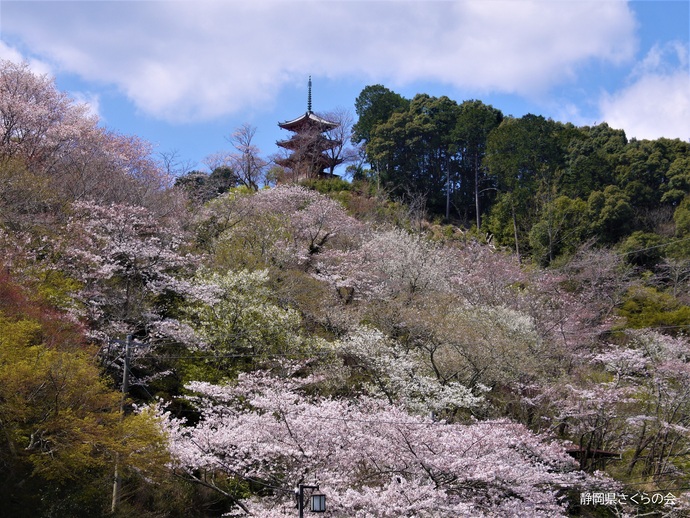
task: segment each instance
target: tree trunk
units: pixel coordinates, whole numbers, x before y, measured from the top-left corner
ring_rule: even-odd
[[[474,161],[474,181],[475,179],[474,190],[475,203],[476,219],[477,231],[479,231],[481,226],[480,202],[479,199],[479,175],[478,158],[478,154],[475,150]]]
[[[514,233],[515,246],[517,258],[519,263],[521,263],[521,259],[520,252],[518,236],[517,220],[516,215],[514,203],[511,196],[511,208]]]

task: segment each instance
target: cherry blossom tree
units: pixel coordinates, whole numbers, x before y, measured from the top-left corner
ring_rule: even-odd
[[[525,382],[547,376],[548,369],[553,367],[553,360],[547,346],[537,334],[534,320],[523,313],[501,306],[480,306],[446,305],[446,310],[441,316],[432,311],[417,310],[417,316],[410,314],[407,320],[411,339],[422,349],[430,340],[439,343],[434,355],[435,364],[443,379],[457,379],[471,387],[479,385],[509,387],[512,383]]]
[[[221,492],[236,509],[235,515],[292,516],[294,484],[317,482],[327,498],[331,516],[453,516],[566,516],[568,506],[563,493],[568,488],[617,487],[610,479],[590,478],[578,471],[560,446],[533,435],[520,425],[503,420],[463,425],[453,425],[413,416],[382,400],[366,397],[340,401],[308,394],[318,379],[282,379],[261,372],[241,376],[236,385],[220,386],[199,382],[188,385],[197,395],[190,398],[200,411],[200,419],[192,426],[169,416],[167,428],[176,473]],[[248,499],[231,488],[256,488],[257,496]]]
[[[228,137],[228,141],[233,145],[235,152],[228,155],[228,160],[227,165],[232,168],[240,182],[245,186],[255,191],[259,189],[260,182],[264,179],[265,173],[268,163],[260,157],[260,151],[254,143],[254,137],[256,133],[256,128],[248,124],[243,124],[238,128]]]
[[[353,116],[351,112],[344,108],[338,108],[322,115],[324,119],[337,123],[337,126],[326,130],[325,134],[328,140],[336,145],[325,150],[325,154],[329,157],[329,173],[333,175],[337,164],[348,164],[358,160],[358,149],[351,147],[352,133],[352,129],[354,122]]]
[[[608,454],[618,452],[624,447],[629,431],[627,424],[620,416],[626,407],[634,403],[634,390],[614,382],[595,383],[575,385],[567,384],[562,389],[565,393],[563,398],[558,400],[557,406],[558,410],[556,421],[561,425],[561,432],[573,439],[579,457],[581,469],[591,471],[604,468]]]
[[[470,304],[499,305],[517,308],[518,292],[514,287],[526,284],[529,277],[514,255],[509,254],[489,244],[472,239],[467,239],[452,247],[452,270],[449,274],[449,279],[453,286],[453,291]]]
[[[33,213],[45,212],[49,208],[56,212],[61,204],[54,201],[48,208],[45,204],[46,192],[64,201],[82,200],[136,204],[160,208],[171,206],[171,194],[163,193],[171,184],[170,178],[153,157],[151,145],[138,137],[121,135],[99,126],[98,118],[90,114],[87,106],[76,102],[65,93],[58,90],[53,79],[46,75],[38,75],[32,72],[27,64],[19,64],[0,60],[0,185],[5,182],[5,175],[33,179],[33,185],[26,190],[30,200],[37,197],[45,202],[33,208]]]
[[[361,238],[357,233],[364,227],[350,216],[338,202],[314,191],[298,186],[279,186],[272,189],[260,191],[254,195],[236,199],[235,195],[231,195],[235,201],[229,211],[238,216],[224,227],[224,232],[220,233],[215,244],[217,255],[227,254],[233,262],[239,259],[242,266],[254,266],[258,264],[307,270],[311,267],[315,257],[330,249],[346,249]],[[211,212],[206,214],[205,218],[227,218],[222,201],[215,204]],[[234,267],[229,263],[225,264],[229,267]]]
[[[272,212],[277,215],[288,218],[294,247],[300,255],[313,255],[321,252],[327,244],[333,244],[340,238],[354,238],[354,231],[362,228],[352,217],[348,215],[340,204],[331,198],[300,186],[280,186],[273,189],[263,191],[252,201],[256,210]]]
[[[390,229],[370,232],[360,246],[345,250],[330,252],[319,258],[318,269],[320,278],[336,286],[351,286],[359,296],[371,298],[388,298],[400,296],[411,298],[426,291],[441,292],[448,291],[451,267],[451,258],[439,245],[418,234],[414,234],[402,229]]]
[[[681,459],[690,453],[690,368],[688,364],[690,348],[686,337],[671,337],[650,331],[629,331],[631,340],[628,347],[612,347],[605,353],[596,356],[595,360],[601,362],[607,371],[614,373],[615,378],[635,394],[637,404],[628,415],[626,423],[632,433],[627,446],[634,447],[634,453],[627,470],[631,475],[637,466],[641,464],[640,474],[664,483],[668,479],[682,479],[686,476]]]
[[[384,398],[392,404],[400,406],[413,413],[424,415],[431,413],[439,414],[478,406],[483,400],[483,394],[477,395],[461,383],[439,377],[434,364],[428,361],[421,349],[410,349],[384,335],[381,331],[371,328],[362,327],[356,328],[333,345],[336,353],[344,359],[344,364],[349,373],[343,380],[343,384],[350,389],[360,384],[365,392],[374,396]]]
[[[256,128],[246,123],[237,128],[233,132],[227,139],[233,147],[235,151],[222,151],[211,154],[205,158],[204,162],[212,172],[225,171],[235,184],[243,186],[253,191],[258,191],[261,183],[268,184],[266,176],[269,163],[260,156],[260,150],[254,143],[254,137],[256,133]]]
[[[96,120],[88,115],[87,107],[73,102],[68,96],[57,89],[53,80],[46,75],[35,75],[26,63],[18,64],[8,61],[0,61],[0,156],[4,159],[20,155],[29,165],[49,170],[55,165],[61,154],[68,152],[71,145],[78,141],[83,132],[94,131]]]
[[[585,243],[569,263],[563,267],[563,272],[566,276],[566,285],[583,299],[583,306],[590,306],[594,312],[592,316],[599,321],[613,318],[613,311],[622,300],[624,295],[631,284],[633,271],[624,264],[623,257],[610,250],[593,248],[592,243]]]
[[[613,343],[601,346],[599,351],[579,355],[588,361],[579,363],[570,376],[565,376],[550,386],[542,382],[524,402],[541,408],[541,421],[574,443],[572,449],[579,459],[581,468],[590,471],[601,468],[615,461],[617,473],[625,472],[627,477],[661,491],[674,485],[682,486],[686,478],[683,461],[690,451],[688,412],[688,403],[690,396],[690,377],[688,369],[688,343],[685,337],[671,337],[650,331],[627,331],[618,338],[623,343]]]
[[[75,151],[64,155],[56,166],[54,177],[61,191],[70,200],[99,202],[103,204],[117,203],[143,206],[164,214],[181,207],[178,201],[174,199],[174,192],[167,189],[172,185],[171,178],[153,156],[153,148],[151,144],[137,137],[118,134],[98,127],[87,135],[82,136],[75,147]]]
[[[151,323],[164,318],[165,307],[162,303],[169,294],[184,294],[190,290],[190,284],[183,279],[194,267],[196,261],[183,252],[184,236],[171,220],[165,226],[149,211],[142,207],[114,204],[105,206],[90,202],[74,203],[73,213],[65,228],[65,237],[57,265],[81,284],[76,297],[81,302],[80,313],[88,322],[95,337],[122,336],[146,329]]]

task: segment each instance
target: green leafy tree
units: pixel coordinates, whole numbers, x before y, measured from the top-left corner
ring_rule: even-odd
[[[409,100],[381,85],[378,84],[365,87],[355,101],[355,108],[358,119],[357,123],[353,127],[353,132],[352,139],[354,143],[367,142],[370,140],[372,131],[376,126],[385,122],[396,112],[405,111],[409,105]]]
[[[572,199],[566,196],[559,196],[543,208],[541,219],[532,227],[529,233],[529,241],[533,256],[540,263],[547,264],[553,261],[560,254],[574,254],[587,233],[587,203],[580,199]]]
[[[434,212],[440,214],[447,213],[447,198],[451,186],[450,181],[457,167],[456,150],[453,140],[453,134],[457,121],[459,110],[458,104],[447,97],[434,98],[424,94],[419,94],[410,102],[408,111],[394,113],[387,121],[374,127],[367,148],[368,155],[378,164],[382,183],[390,188],[393,194],[404,199],[409,199],[421,194],[426,198],[429,208]]]
[[[358,120],[352,127],[352,134],[351,139],[354,144],[360,144],[364,156],[372,167],[372,171],[367,175],[360,166],[357,178],[367,177],[376,184],[378,190],[381,186],[381,176],[380,171],[382,166],[374,156],[368,147],[374,129],[378,126],[387,122],[395,113],[407,111],[409,104],[409,100],[381,85],[377,84],[365,87],[355,101],[355,110]]]
[[[529,243],[528,238],[530,230],[529,223],[530,219],[526,217],[527,207],[523,207],[523,198],[520,192],[516,192],[504,193],[500,192],[491,208],[487,221],[487,226],[495,242],[500,245],[510,247],[511,245],[516,252],[517,256],[521,258],[525,251],[529,249]]]
[[[99,366],[95,363],[96,351],[85,345],[80,328],[68,319],[37,303],[32,302],[4,276],[0,280],[0,461],[3,477],[0,493],[5,511],[10,516],[101,516],[109,505],[115,456],[120,458],[119,472],[127,479],[158,476],[167,458],[165,442],[154,415],[150,413],[123,415],[121,411],[122,394],[112,389],[101,375]]]
[[[591,230],[602,243],[615,243],[632,230],[633,207],[629,196],[615,185],[609,185],[602,191],[593,191],[588,198],[588,216]]]
[[[675,210],[673,218],[676,226],[676,236],[683,238],[690,235],[690,196],[686,196],[681,202],[676,210]]]
[[[630,289],[625,300],[619,310],[619,314],[626,319],[627,326],[634,328],[657,328],[666,333],[674,335],[679,333],[690,324],[690,306],[684,305],[669,293],[665,293],[653,287],[634,286]]]
[[[301,335],[301,317],[297,311],[279,306],[272,298],[267,270],[250,271],[243,270],[238,272],[215,273],[202,271],[197,278],[199,298],[195,301],[190,301],[183,311],[185,315],[184,319],[196,332],[199,338],[196,357],[192,356],[191,361],[183,365],[184,376],[188,379],[202,379],[208,381],[217,381],[233,377],[239,369],[250,368],[263,359],[277,356],[281,357],[300,356],[314,344]]]
[[[640,231],[635,231],[620,245],[620,250],[625,256],[627,261],[632,264],[638,266],[651,270],[662,260],[665,251],[667,239],[658,234]]]
[[[681,192],[688,188],[683,179],[688,173],[687,163],[682,160],[690,157],[690,144],[680,141],[661,138],[653,141],[646,140],[630,142],[624,152],[620,156],[616,170],[616,183],[634,202],[634,228],[638,230],[657,231],[659,226],[670,221],[671,213],[666,207],[673,207],[682,197]]]
[[[455,181],[459,183],[461,191],[460,203],[466,204],[468,198],[473,199],[475,218],[477,229],[481,229],[481,219],[483,208],[481,204],[482,194],[492,188],[484,162],[487,141],[489,133],[500,124],[503,119],[503,115],[501,111],[483,103],[478,100],[464,101],[460,107],[454,134],[455,141],[461,156],[460,177]]]
[[[557,176],[562,169],[564,161],[564,149],[562,136],[563,126],[539,116],[529,114],[519,119],[510,118],[503,121],[489,136],[486,159],[488,163],[490,172],[496,179],[499,192],[499,202],[508,206],[513,229],[513,244],[519,257],[522,253],[521,244],[527,244],[526,235],[536,222],[540,211],[552,201],[557,187]],[[500,218],[493,218],[494,225],[491,231],[500,235],[506,234],[495,223],[502,221],[501,226],[506,222]]]
[[[662,203],[669,203],[675,206],[686,196],[690,193],[690,157],[683,156],[675,159],[670,166],[667,173],[668,183],[663,187],[664,191],[661,200]]]
[[[567,196],[586,198],[593,190],[602,190],[608,185],[616,184],[615,170],[617,163],[627,144],[627,140],[624,131],[610,128],[605,122],[596,126],[578,128],[569,141],[568,146],[566,164],[560,183],[561,192]]]
[[[678,204],[673,213],[673,217],[675,239],[669,242],[665,248],[665,252],[668,257],[676,259],[685,259],[690,258],[690,196],[685,196]]]

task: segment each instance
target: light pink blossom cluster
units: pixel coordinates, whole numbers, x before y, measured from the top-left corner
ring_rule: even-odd
[[[567,512],[561,489],[602,483],[574,470],[573,462],[560,447],[534,435],[521,425],[504,420],[481,422],[467,425],[449,424],[411,415],[394,405],[368,397],[340,400],[311,395],[314,379],[280,379],[265,373],[241,375],[236,385],[220,386],[198,382],[188,385],[197,395],[190,399],[200,411],[200,420],[191,426],[167,416],[167,427],[175,469],[192,477],[214,473],[206,481],[222,476],[254,482],[264,487],[266,496],[243,502],[249,511],[259,516],[288,516],[295,512],[290,505],[294,485],[301,481],[318,481],[321,491],[327,494],[330,515],[344,517],[424,516],[428,517],[489,516],[565,516]]]
[[[78,202],[73,205],[73,213],[65,229],[65,238],[61,246],[60,267],[82,284],[76,297],[83,303],[84,315],[94,327],[105,333],[117,335],[130,333],[133,326],[155,321],[161,318],[155,305],[155,299],[167,293],[194,294],[191,284],[183,278],[195,268],[196,260],[181,250],[183,235],[174,225],[164,226],[145,208],[119,204],[102,205],[92,202]]]

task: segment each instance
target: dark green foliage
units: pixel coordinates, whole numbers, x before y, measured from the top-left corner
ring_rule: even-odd
[[[543,207],[541,218],[529,231],[529,242],[534,259],[541,264],[545,265],[549,264],[557,257],[563,254],[572,255],[586,238],[588,234],[587,203],[578,198],[572,199],[566,196],[560,196]]]
[[[372,131],[376,126],[385,122],[390,118],[393,113],[406,110],[409,104],[408,100],[381,85],[372,85],[364,88],[358,97],[355,102],[355,109],[359,120],[353,127],[353,142],[358,143],[363,141],[367,142],[370,140]]]
[[[407,111],[393,113],[387,121],[373,128],[366,148],[368,156],[378,165],[381,183],[389,189],[394,197],[411,199],[417,194],[423,194],[426,198],[428,207],[432,212],[442,214],[445,210],[445,196],[450,177],[454,177],[458,166],[453,137],[459,110],[458,104],[446,97],[435,98],[424,94],[418,94],[410,103]]]
[[[541,264],[549,264],[555,257],[571,254],[581,239],[594,239],[599,246],[618,244],[636,232],[660,235],[665,239],[675,234],[680,237],[688,233],[690,219],[682,202],[690,193],[690,144],[677,139],[628,140],[623,130],[611,128],[607,123],[578,127],[531,114],[518,118],[504,118],[500,111],[477,100],[466,101],[460,104],[448,98],[418,94],[413,100],[407,100],[380,85],[365,87],[356,102],[359,121],[355,126],[356,140],[365,143],[368,162],[372,167],[369,180],[387,191],[392,199],[408,202],[423,200],[430,217],[445,216],[460,225],[490,230],[496,242],[515,249],[522,258],[529,256]],[[690,246],[669,245],[665,252],[677,258],[690,254]],[[586,203],[586,214],[582,215],[582,203]]]
[[[617,157],[625,148],[627,141],[624,131],[611,129],[606,123],[591,127],[583,127],[574,132],[568,146],[565,170],[561,182],[561,189],[565,195],[586,198],[593,190],[601,190],[606,186],[614,183],[614,173]]]
[[[502,112],[477,100],[466,101],[461,104],[453,137],[460,157],[460,161],[458,173],[453,182],[453,203],[456,208],[460,206],[470,207],[474,208],[476,227],[481,229],[481,218],[484,207],[495,197],[494,180],[489,176],[484,160],[488,135],[502,122],[503,118]],[[473,211],[468,209],[468,214]]]
[[[512,220],[514,239],[513,245],[518,255],[525,251],[526,234],[553,200],[557,191],[558,174],[563,170],[565,153],[561,138],[564,127],[557,123],[539,116],[529,114],[519,119],[505,119],[489,136],[487,144],[487,161],[490,173],[496,178],[497,187],[502,196],[501,200],[508,200],[510,219]]]
[[[633,229],[632,220],[634,212],[630,197],[617,186],[609,185],[602,191],[593,191],[588,198],[588,216],[592,233],[603,243],[615,243]]]
[[[676,236],[683,238],[690,235],[690,196],[686,196],[675,211],[673,217],[676,227]]]
[[[630,195],[634,195],[637,210],[657,207],[660,203],[666,192],[679,190],[684,187],[683,177],[688,174],[687,163],[682,159],[690,157],[689,145],[679,140],[661,139],[652,141],[631,141],[620,155],[616,172],[616,183]],[[672,202],[677,200],[677,194],[671,194],[665,197],[665,202]],[[670,183],[671,164],[675,164],[673,171],[674,181],[673,188]]]
[[[661,260],[665,256],[666,240],[661,236],[657,234],[640,231],[636,231],[627,238],[623,243],[620,248],[621,253],[625,254],[626,259],[630,264],[652,270]]]
[[[690,191],[690,157],[682,156],[675,159],[669,167],[667,174],[668,181],[664,187],[664,193],[661,199],[662,203],[668,203],[674,206],[682,200]]]

